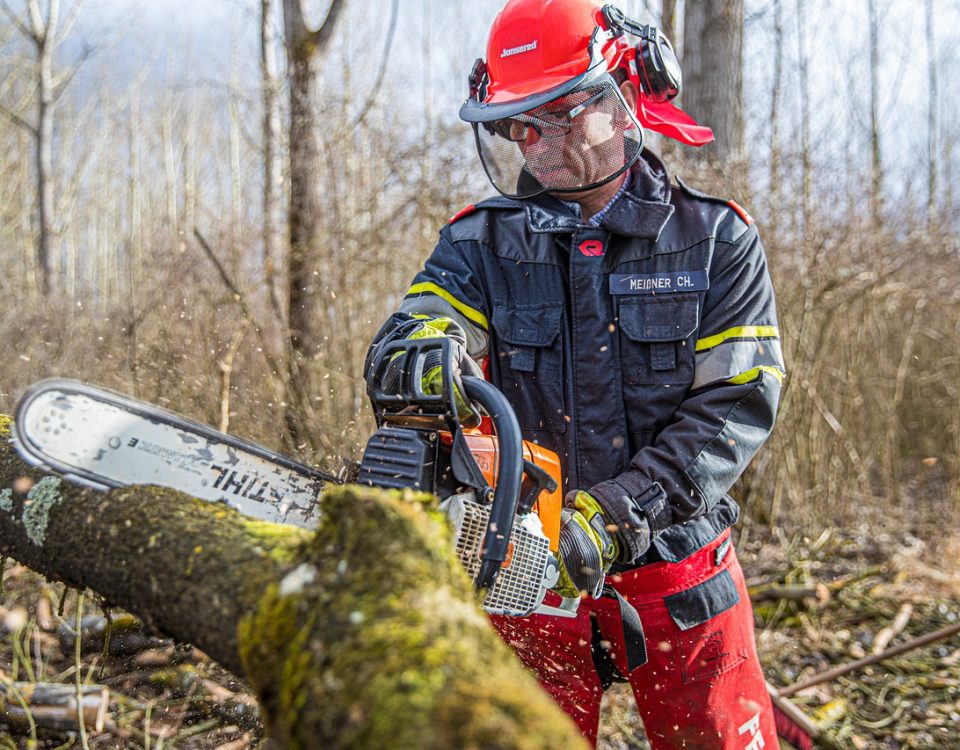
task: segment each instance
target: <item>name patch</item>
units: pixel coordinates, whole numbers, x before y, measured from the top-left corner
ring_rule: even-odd
[[[610,274],[610,293],[616,295],[641,294],[657,294],[696,291],[703,291],[709,289],[709,280],[706,270],[680,271],[649,274]]]

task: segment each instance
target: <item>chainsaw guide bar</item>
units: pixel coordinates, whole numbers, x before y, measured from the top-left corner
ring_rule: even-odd
[[[72,380],[50,378],[33,385],[22,398],[16,411],[13,442],[20,455],[30,464],[59,474],[69,481],[100,490],[139,484],[169,487],[207,501],[222,502],[250,516],[266,521],[316,527],[318,493],[331,478],[322,472],[289,459],[256,444],[226,434],[176,414],[105,389]]]

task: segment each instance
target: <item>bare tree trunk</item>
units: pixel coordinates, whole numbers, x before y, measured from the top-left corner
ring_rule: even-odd
[[[812,173],[810,143],[810,101],[806,25],[806,18],[803,0],[796,0],[797,33],[800,85],[801,119],[801,219],[800,225],[805,233],[808,228],[808,220],[811,214],[811,187]]]
[[[882,205],[883,178],[879,126],[879,22],[877,7],[877,0],[868,0],[869,54],[870,110],[871,192],[870,200],[871,216],[874,225],[879,225],[881,219]]]
[[[51,295],[57,287],[52,245],[54,229],[53,180],[52,156],[54,93],[52,62],[55,46],[54,41],[59,19],[59,0],[50,0],[46,21],[43,20],[37,0],[31,0],[29,6],[33,40],[36,47],[38,72],[37,87],[36,167],[37,171],[38,213],[37,267],[40,273],[40,289],[45,296]]]
[[[678,57],[682,57],[682,40],[678,23],[680,12],[680,3],[676,0],[662,0],[661,9],[660,28],[673,44]],[[685,150],[675,141],[652,132],[644,135],[649,135],[652,143],[650,147],[657,150],[666,163],[675,171],[679,172],[683,169]]]
[[[233,672],[247,676],[264,711],[268,733],[278,747],[295,748],[542,749],[588,747],[577,730],[501,642],[475,603],[469,580],[454,557],[448,530],[424,511],[426,496],[403,497],[369,488],[337,488],[323,495],[323,522],[316,532],[250,520],[227,508],[156,487],[133,487],[102,494],[66,484],[26,466],[9,447],[9,420],[0,417],[0,551],[39,572],[79,588],[88,587],[142,618],[150,627],[196,645]]]
[[[928,185],[927,216],[928,224],[932,224],[935,220],[937,206],[938,174],[938,110],[939,106],[937,57],[934,30],[934,13],[933,0],[926,0],[925,5],[926,37],[928,76]]]
[[[239,63],[237,54],[235,49],[232,57],[228,107],[229,113],[230,173],[231,197],[231,224],[230,229],[232,256],[230,261],[239,265],[240,250],[243,246],[243,177],[241,173],[241,118],[239,98]]]
[[[700,0],[685,3],[683,40],[684,106],[692,115],[712,128],[716,138],[715,142],[704,148],[703,153],[713,162],[741,161],[743,157],[743,105],[742,98],[743,68],[742,64],[744,11],[743,0]]]
[[[195,226],[199,188],[198,165],[199,155],[201,151],[198,147],[198,127],[196,111],[193,107],[187,105],[183,136],[183,150],[182,154],[184,194],[183,203],[183,224],[186,228]]]
[[[771,208],[769,212],[770,232],[772,236],[776,236],[780,225],[781,195],[781,157],[779,124],[783,58],[783,40],[784,36],[782,0],[773,0],[774,24],[774,61],[770,116],[771,125],[770,148],[769,196]]]
[[[129,160],[128,199],[129,213],[129,234],[126,283],[127,287],[125,293],[133,307],[138,294],[143,244],[143,233],[142,220],[143,216],[140,147],[140,91],[135,91],[130,99],[130,114],[128,124]]]
[[[45,296],[50,296],[64,285],[57,278],[57,265],[54,255],[55,217],[53,171],[54,110],[58,99],[78,68],[90,53],[87,49],[75,64],[57,77],[53,69],[55,52],[62,37],[67,35],[76,20],[80,5],[78,0],[61,29],[60,0],[48,0],[45,18],[39,0],[26,0],[26,22],[13,11],[7,0],[1,0],[0,7],[12,24],[35,48],[36,60],[36,123],[29,123],[16,113],[6,112],[16,123],[29,131],[34,141],[35,184],[37,197],[37,217],[35,255],[34,260],[39,291]]]
[[[174,129],[175,109],[172,91],[168,91],[165,96],[162,116],[161,139],[164,175],[165,214],[164,218],[172,230],[178,229],[177,193],[177,179],[176,160],[174,146]]]
[[[309,28],[299,0],[283,0],[285,32],[290,94],[289,144],[291,193],[289,210],[288,319],[291,355],[290,368],[291,402],[286,411],[287,430],[294,446],[310,445],[315,450],[319,447],[313,431],[305,424],[310,413],[308,364],[319,352],[324,330],[318,324],[323,318],[321,289],[316,272],[322,265],[325,243],[322,236],[322,210],[318,175],[319,157],[317,97],[317,66],[332,37],[333,32],[346,4],[346,0],[332,0],[324,23],[316,29]]]
[[[22,159],[21,164],[21,172],[20,181],[22,185],[24,194],[19,203],[21,209],[19,219],[21,239],[21,260],[23,269],[33,269],[27,275],[27,290],[30,295],[36,295],[41,290],[42,278],[41,267],[38,261],[37,250],[34,240],[35,231],[34,222],[35,218],[31,203],[26,196],[32,181],[32,177],[30,173],[30,163],[29,159]],[[31,145],[30,139],[34,137],[34,132],[30,130],[30,135],[24,130],[19,140],[20,153],[29,153]]]
[[[679,49],[677,45],[677,29],[678,4],[677,0],[662,0],[660,27],[663,32],[675,45],[675,49]]]
[[[276,0],[261,0],[260,30],[261,34],[261,80],[263,103],[263,122],[262,126],[264,170],[263,215],[263,249],[261,264],[269,298],[278,322],[282,323],[284,318],[276,284],[277,265],[280,261],[280,241],[278,229],[282,195],[279,134],[280,128],[276,50],[276,34],[274,28],[276,17]]]

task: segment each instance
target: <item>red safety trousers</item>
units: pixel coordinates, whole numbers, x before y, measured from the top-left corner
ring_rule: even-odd
[[[639,611],[649,660],[629,674],[629,682],[653,750],[772,750],[778,747],[773,711],[756,651],[752,609],[741,570],[727,532],[680,563],[657,562],[609,578],[611,584]],[[582,600],[577,618],[536,615],[525,618],[492,617],[499,634],[515,651],[591,743],[596,744],[603,688],[590,648],[593,641],[611,655],[621,675],[627,675],[620,611],[615,599]],[[678,625],[663,599],[682,592],[692,592],[693,605]],[[728,576],[736,586],[739,602],[718,604],[711,578]],[[732,602],[737,598],[727,582],[727,601]],[[696,617],[698,605],[705,614]]]

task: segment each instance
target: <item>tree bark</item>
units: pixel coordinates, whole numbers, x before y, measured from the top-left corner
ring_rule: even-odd
[[[36,59],[36,122],[32,123],[7,110],[8,116],[29,132],[34,142],[33,162],[37,204],[37,221],[34,260],[38,291],[45,297],[52,297],[55,293],[63,291],[64,279],[57,278],[57,265],[54,255],[54,236],[56,232],[54,189],[54,114],[58,100],[80,66],[93,50],[85,49],[80,55],[74,65],[57,75],[54,71],[54,60],[56,51],[75,23],[82,3],[76,2],[62,24],[60,16],[60,0],[47,0],[45,17],[39,0],[26,0],[26,21],[13,11],[7,0],[1,0],[0,9],[23,37],[34,46]],[[60,266],[64,275],[72,267],[69,257]]]
[[[879,107],[879,96],[880,92],[879,81],[879,33],[880,21],[876,0],[868,0],[869,59],[870,103],[871,198],[870,203],[872,220],[875,226],[880,226],[882,210],[883,173],[880,138]]]
[[[262,125],[264,176],[263,199],[263,245],[262,266],[268,295],[278,322],[283,323],[284,317],[276,286],[277,264],[280,258],[280,239],[278,231],[282,191],[282,175],[280,161],[280,113],[278,103],[278,82],[274,23],[276,19],[276,0],[261,0],[260,35],[261,59],[261,79],[263,106],[263,120]]]
[[[925,17],[927,60],[928,86],[928,189],[927,214],[928,224],[932,227],[936,218],[938,195],[938,146],[939,116],[938,71],[936,47],[934,30],[935,26],[935,20],[933,0],[925,0]]]
[[[59,0],[50,0],[47,10],[47,18],[43,19],[38,0],[31,0],[28,7],[31,26],[30,37],[36,47],[37,65],[37,102],[36,149],[35,153],[38,206],[37,268],[40,274],[39,287],[44,296],[49,296],[57,289],[52,243],[54,215],[52,166],[53,116],[55,97],[52,65],[59,14]]]
[[[660,25],[663,32],[671,41],[674,45],[675,50],[680,50],[679,40],[676,35],[677,30],[678,0],[662,0]]]
[[[768,218],[771,236],[777,236],[780,224],[781,199],[781,158],[779,126],[782,78],[784,30],[782,0],[773,0],[774,24],[774,54],[773,79],[771,95],[770,121],[771,125],[770,146],[769,192],[771,208]]]
[[[809,84],[806,21],[805,9],[802,0],[796,0],[797,35],[799,66],[801,113],[801,225],[803,232],[807,231],[809,226],[808,222],[811,214],[812,174],[810,139],[811,118],[810,113],[810,88]]]
[[[323,333],[319,323],[324,319],[318,272],[321,267],[325,245],[322,236],[322,203],[320,195],[318,134],[320,114],[317,108],[317,62],[329,44],[338,20],[342,15],[347,0],[332,0],[325,20],[316,30],[308,25],[300,0],[283,0],[285,39],[288,65],[290,117],[289,125],[290,179],[288,282],[288,319],[291,360],[289,370],[291,404],[286,414],[287,431],[294,447],[310,445],[315,452],[319,448],[314,431],[308,423],[313,410],[309,396],[312,390],[308,381],[309,369],[307,363],[319,354]]]
[[[742,62],[744,13],[743,0],[700,0],[685,3],[683,37],[684,107],[693,116],[713,129],[716,140],[702,150],[711,162],[741,161],[743,157],[743,106],[742,99],[743,69]]]
[[[517,662],[472,599],[469,580],[453,556],[448,533],[428,509],[428,497],[355,487],[334,488],[323,496],[321,525],[316,532],[251,520],[227,508],[157,487],[133,487],[101,493],[74,487],[25,465],[9,446],[9,419],[0,417],[0,551],[43,574],[80,588],[88,587],[169,635],[196,645],[233,672],[248,678],[263,708],[269,737],[282,748],[586,748],[577,730]]]

